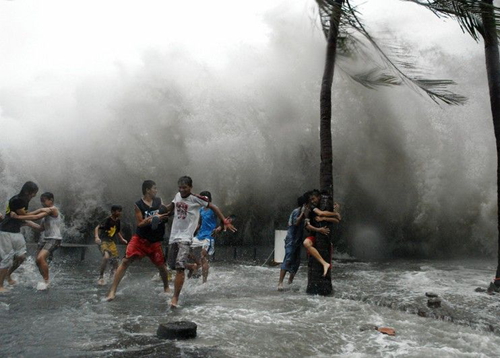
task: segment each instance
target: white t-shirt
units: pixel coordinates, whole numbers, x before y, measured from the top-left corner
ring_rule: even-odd
[[[201,207],[206,207],[210,204],[207,200],[202,197],[192,194],[185,198],[180,197],[182,196],[178,192],[172,202],[175,208],[169,243],[180,242],[191,243],[199,221],[199,211]]]

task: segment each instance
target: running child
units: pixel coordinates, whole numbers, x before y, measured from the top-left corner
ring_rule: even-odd
[[[222,224],[217,226],[217,218],[214,211],[207,207],[200,208],[200,215],[198,229],[191,245],[193,256],[196,262],[202,269],[203,284],[207,282],[209,270],[209,256],[213,256],[215,252],[215,238],[222,229]],[[212,202],[212,197],[210,191],[201,191],[200,196],[207,198],[210,203]],[[224,219],[224,222],[232,224],[233,216]]]
[[[49,285],[49,272],[48,259],[60,246],[62,241],[61,228],[61,216],[58,208],[54,206],[54,195],[50,192],[45,192],[40,196],[40,200],[43,207],[50,209],[50,211],[37,214],[34,219],[42,218],[41,224],[37,224],[31,221],[26,221],[25,224],[30,227],[43,233],[38,243],[38,247],[36,255],[36,263],[40,273],[44,279],[43,283],[38,285],[38,289],[45,290]]]
[[[164,214],[160,214],[160,208],[164,207],[161,198],[157,197],[157,190],[156,183],[151,180],[145,180],[142,185],[142,190],[143,196],[135,204],[135,215],[137,228],[135,233],[128,244],[125,257],[122,261],[115,273],[112,285],[106,299],[109,301],[115,299],[117,288],[127,269],[132,262],[147,256],[157,268],[164,285],[164,292],[169,292],[167,267],[166,267],[161,244],[165,233],[165,223],[168,219],[169,211]]]
[[[118,260],[119,256],[115,240],[117,236],[123,244],[127,244],[128,243],[123,237],[121,233],[121,222],[120,218],[122,214],[122,207],[119,205],[113,205],[111,208],[111,214],[97,226],[96,226],[94,231],[95,235],[95,242],[100,248],[103,257],[101,262],[100,271],[100,275],[98,281],[99,285],[105,285],[104,274],[109,260],[111,267],[111,276],[113,276],[118,266]]]
[[[12,279],[12,274],[24,261],[26,257],[26,242],[21,230],[24,220],[37,220],[36,214],[43,212],[50,212],[50,208],[42,208],[32,212],[28,212],[28,207],[30,200],[38,193],[38,187],[33,181],[28,181],[22,187],[20,193],[10,198],[6,209],[5,216],[0,225],[0,293],[5,291],[4,282],[6,278],[10,285],[16,284],[16,281]],[[15,218],[11,216],[11,212],[17,215]]]
[[[176,308],[178,304],[178,300],[185,280],[185,270],[187,267],[187,262],[190,252],[190,246],[192,242],[194,233],[199,222],[200,208],[206,208],[211,209],[224,224],[224,229],[228,229],[235,233],[236,230],[232,224],[228,222],[224,222],[224,216],[221,211],[206,198],[191,193],[193,184],[192,179],[188,176],[183,176],[178,181],[178,187],[179,191],[175,196],[173,200],[167,207],[167,211],[174,211],[174,216],[169,243],[168,262],[170,268],[176,270],[176,275],[174,283],[174,293],[171,302],[171,307]]]

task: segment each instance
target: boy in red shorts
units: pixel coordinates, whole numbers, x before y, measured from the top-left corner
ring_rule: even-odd
[[[327,227],[320,227],[319,222],[323,221],[333,223],[338,223],[341,219],[339,212],[321,211],[317,206],[319,205],[321,194],[318,190],[314,190],[310,193],[309,200],[309,209],[308,218],[305,219],[305,229],[309,232],[309,236],[304,240],[303,244],[309,255],[313,256],[323,267],[323,277],[326,276],[331,267],[331,264],[325,260],[314,246],[315,245],[316,233],[326,235],[330,235],[330,229]],[[335,204],[334,208],[338,211],[338,204]]]
[[[142,189],[143,197],[135,203],[136,233],[131,239],[128,244],[125,257],[122,261],[115,274],[111,288],[106,298],[109,302],[115,298],[117,288],[127,269],[133,261],[147,256],[158,269],[164,285],[164,292],[169,292],[168,279],[168,275],[161,244],[165,231],[165,223],[168,219],[169,213],[160,214],[160,208],[163,206],[161,198],[156,197],[157,191],[155,182],[151,180],[146,180],[142,185]]]

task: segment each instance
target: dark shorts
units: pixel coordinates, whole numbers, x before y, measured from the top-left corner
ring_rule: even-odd
[[[146,239],[142,238],[137,235],[134,235],[128,244],[125,257],[128,258],[135,257],[142,258],[146,256],[151,260],[154,265],[158,266],[162,266],[165,262],[161,244],[161,242],[156,242],[152,243]]]
[[[50,255],[51,254],[60,247],[62,239],[41,239],[38,243],[38,251],[45,250],[49,251]]]
[[[285,246],[285,256],[281,268],[282,269],[295,274],[298,270],[300,266],[300,260],[302,241],[296,243],[290,243]]]
[[[185,269],[187,264],[191,249],[189,244],[180,242],[176,242],[169,245],[168,256],[168,265],[172,270],[179,269]]]

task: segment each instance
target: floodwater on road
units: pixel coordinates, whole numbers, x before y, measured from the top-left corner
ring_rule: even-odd
[[[17,275],[19,283],[10,293],[0,296],[0,320],[2,324],[0,357],[157,357],[384,357],[393,356],[416,357],[500,357],[500,295],[491,296],[473,291],[478,286],[486,287],[495,269],[494,262],[472,261],[437,261],[335,262],[333,275],[335,294],[331,297],[310,296],[305,293],[308,267],[302,266],[293,284],[280,293],[276,289],[280,267],[213,262],[208,283],[203,285],[200,278],[187,280],[181,295],[180,308],[172,311],[168,305],[170,296],[162,293],[162,285],[155,268],[146,259],[133,265],[120,285],[115,302],[103,301],[109,286],[97,286],[98,257],[79,261],[58,255],[51,264],[52,282],[48,291],[36,291],[40,278],[32,257],[19,269]],[[158,324],[180,320],[194,321],[198,326],[198,338],[185,341],[167,341],[156,338]],[[430,291],[438,294],[442,300],[442,309],[428,309],[425,293]],[[369,325],[390,327],[396,330],[396,336],[386,336],[373,329],[361,330]]]

